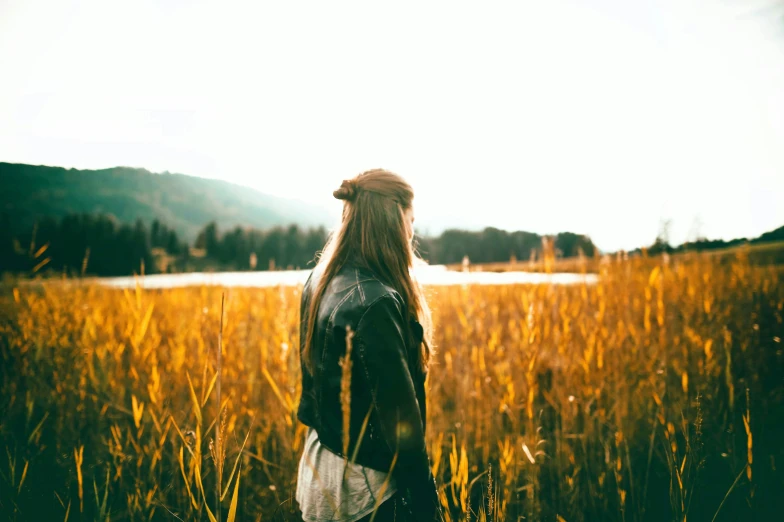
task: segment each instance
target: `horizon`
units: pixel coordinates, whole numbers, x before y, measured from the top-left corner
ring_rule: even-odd
[[[481,232],[487,229],[496,229],[511,234],[518,232],[535,234],[543,238],[548,237],[555,238],[558,234],[571,233],[587,237],[600,254],[614,254],[624,252],[632,252],[652,247],[654,242],[650,241],[628,249],[608,250],[597,244],[589,235],[576,233],[572,230],[567,229],[549,233],[542,233],[534,230],[518,229],[511,229],[500,227],[479,225],[472,227],[449,227],[429,233],[424,233],[416,227],[417,234],[424,239],[432,239],[442,235],[445,231],[450,230],[465,232]],[[184,173],[167,171],[155,172],[145,168],[122,165],[111,167],[91,169],[80,169],[46,165],[15,164],[37,167],[70,170],[76,170],[80,172],[97,172],[121,169],[143,171],[151,175],[170,175],[224,182],[242,188],[257,189],[225,180],[188,175]],[[784,227],[784,222],[780,226],[776,226],[753,236],[748,236],[728,238],[715,238],[701,237],[695,239],[700,241],[751,241],[756,239],[761,235]],[[312,229],[322,226],[329,230],[336,226],[340,218],[340,209],[343,203],[338,203],[335,209],[327,209],[335,220],[332,225],[325,223],[321,225],[305,225],[301,223],[289,223],[305,229]],[[676,248],[686,245],[694,239],[689,239],[680,243],[669,241],[669,245]],[[218,230],[225,233],[230,229],[216,222]],[[245,230],[260,229],[251,224],[241,227]],[[271,225],[262,229],[266,230],[289,225]],[[290,199],[291,203],[307,203],[301,200]],[[158,220],[162,225],[170,225],[164,220]],[[14,164],[0,160],[0,164]],[[272,196],[277,198],[288,199],[284,196]],[[265,197],[271,194],[259,193]]]
[[[566,0],[535,6],[495,5],[476,12],[461,6],[383,9],[357,4],[352,10],[314,5],[303,11],[287,6],[134,3],[132,8],[104,6],[100,3],[8,2],[0,5],[0,67],[17,81],[0,84],[0,160],[9,162],[94,170],[119,166],[223,180],[268,194],[307,202],[340,213],[331,193],[343,180],[375,166],[390,169],[405,177],[415,189],[417,221],[424,231],[443,228],[525,230],[544,235],[567,231],[589,236],[602,251],[629,250],[652,243],[663,220],[671,220],[670,242],[674,245],[701,236],[711,239],[753,238],[784,225],[784,51],[784,29],[772,23],[784,10],[774,1],[754,10],[739,3],[661,1],[655,6],[606,1],[590,8]]]

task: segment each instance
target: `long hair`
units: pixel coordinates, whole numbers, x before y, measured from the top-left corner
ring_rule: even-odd
[[[422,262],[408,236],[403,214],[412,205],[414,194],[410,185],[400,175],[381,169],[374,169],[362,173],[352,179],[344,180],[340,188],[333,192],[333,197],[345,201],[340,225],[330,236],[313,271],[321,276],[312,294],[308,311],[306,338],[303,350],[303,359],[309,370],[313,369],[313,337],[319,306],[328,284],[346,263],[350,256],[355,257],[380,279],[398,292],[404,299],[407,315],[418,320],[423,326],[424,334],[418,360],[421,369],[426,369],[433,354],[431,314],[421,287],[411,276],[410,270],[415,262]]]

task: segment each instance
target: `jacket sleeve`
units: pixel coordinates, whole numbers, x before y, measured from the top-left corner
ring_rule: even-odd
[[[403,315],[399,304],[390,294],[378,299],[368,309],[358,323],[355,341],[359,359],[371,393],[383,436],[392,453],[398,455],[392,472],[399,490],[408,494],[417,521],[441,520],[441,511],[435,482],[427,454],[422,421],[414,386],[407,362]]]

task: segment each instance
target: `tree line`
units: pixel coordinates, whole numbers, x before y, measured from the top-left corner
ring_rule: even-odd
[[[9,215],[3,214],[0,218],[0,272],[18,273],[55,271],[73,275],[91,274],[104,276],[127,275],[140,271],[141,266],[149,267],[150,271],[154,271],[154,249],[160,249],[174,256],[187,255],[188,247],[174,230],[156,220],[148,227],[141,219],[132,224],[120,223],[107,215],[69,214],[58,220],[48,216],[36,222],[32,227],[20,234],[13,234]]]
[[[542,242],[543,236],[535,233],[522,231],[509,232],[496,228],[488,227],[481,231],[447,230],[437,237],[427,237],[419,239],[419,249],[424,258],[432,264],[451,264],[461,262],[466,255],[472,263],[482,263],[503,262],[513,260],[527,260],[534,256],[541,258]],[[575,257],[581,254],[590,257],[594,256],[596,248],[589,237],[569,232],[563,232],[554,236],[554,247],[558,257]]]
[[[210,222],[199,232],[194,245],[196,249],[202,250],[206,258],[218,263],[223,267],[236,270],[258,270],[282,268],[306,268],[314,258],[316,253],[322,249],[327,239],[327,230],[323,227],[303,229],[297,225],[291,225],[287,227],[275,227],[265,230],[237,227],[220,234],[216,222]]]
[[[174,229],[156,219],[149,225],[140,219],[132,223],[122,223],[109,215],[68,214],[59,220],[49,217],[41,219],[23,233],[13,234],[8,214],[0,215],[0,272],[23,273],[56,272],[72,276],[84,275],[113,276],[139,273],[184,272],[202,270],[262,270],[312,267],[315,257],[327,241],[328,231],[323,227],[302,228],[296,225],[274,227],[265,230],[237,227],[221,231],[215,222],[206,223],[192,243],[182,239]],[[418,238],[418,250],[430,264],[460,263],[466,255],[472,263],[501,262],[512,259],[527,260],[542,249],[542,235],[523,231],[509,232],[494,228],[487,228],[481,231],[447,230],[438,236]],[[593,256],[596,250],[589,237],[566,232],[553,236],[556,251],[562,258],[580,255]]]
[[[17,273],[26,274],[44,272],[63,273],[70,276],[88,275],[105,276],[130,275],[134,273],[172,273],[197,271],[293,269],[312,267],[317,254],[323,248],[329,233],[324,227],[304,228],[294,225],[260,229],[236,227],[221,231],[215,221],[205,224],[192,243],[182,239],[175,229],[155,218],[148,226],[141,218],[132,223],[122,223],[112,216],[101,214],[69,214],[60,219],[49,217],[41,219],[23,233],[14,233],[10,216],[4,212],[0,217],[0,273]],[[518,231],[510,232],[490,227],[480,231],[448,230],[437,236],[417,237],[418,251],[431,264],[458,264],[467,256],[471,263],[486,263],[541,258],[542,236],[533,232]],[[649,254],[710,250],[731,247],[748,241],[752,243],[784,240],[784,226],[752,240],[742,238],[728,241],[700,239],[675,247],[670,244],[665,230],[647,249]],[[588,236],[563,231],[551,237],[557,257],[594,256],[598,251]]]

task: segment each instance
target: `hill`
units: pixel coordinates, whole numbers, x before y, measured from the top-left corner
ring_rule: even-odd
[[[279,225],[298,224],[304,226],[316,226],[329,224],[331,220],[327,211],[303,202],[267,195],[256,190],[223,181],[169,173],[156,174],[144,169],[121,167],[99,170],[83,170],[0,162],[0,213],[8,213],[15,233],[31,227],[33,222],[47,216],[58,218],[74,213],[109,214],[121,222],[131,223],[140,218],[148,223],[157,218],[171,227],[187,240],[193,241],[206,222],[214,221],[222,228],[245,226],[263,229]]]
[[[780,241],[784,241],[784,225],[772,231],[767,232],[756,238],[751,241],[753,243],[758,243]]]

